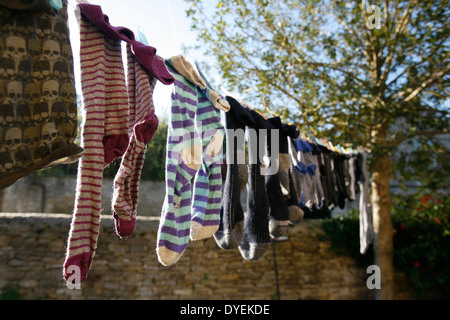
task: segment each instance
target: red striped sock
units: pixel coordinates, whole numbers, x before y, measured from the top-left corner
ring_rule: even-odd
[[[150,78],[131,52],[130,46],[127,44],[128,62],[128,88],[130,107],[130,120],[133,124],[130,134],[130,142],[124,155],[117,174],[114,180],[114,188],[112,204],[112,210],[115,221],[116,233],[121,237],[128,237],[133,233],[135,226],[137,205],[139,197],[139,183],[147,145],[153,136],[158,126],[158,119],[154,112],[153,99],[152,95],[156,81],[154,78]]]
[[[86,152],[79,162],[74,213],[68,239],[66,257],[63,269],[63,276],[67,280],[69,276],[68,269],[72,271],[73,266],[80,268],[82,282],[86,277],[96,250],[100,224],[102,175],[104,166],[123,153],[125,149],[122,143],[128,144],[128,111],[126,111],[125,123],[122,123],[125,112],[123,108],[128,108],[120,41],[109,39],[90,22],[78,13],[78,17],[80,28],[80,58],[82,91],[84,103],[85,119],[83,127],[81,144]]]

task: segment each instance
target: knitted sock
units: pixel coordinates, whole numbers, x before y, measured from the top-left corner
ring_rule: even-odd
[[[300,198],[300,202],[301,206],[305,206],[310,209],[312,208],[312,200],[311,196],[313,188],[313,180],[311,174],[315,169],[312,165],[307,163],[305,156],[308,153],[312,151],[312,147],[308,144],[306,140],[302,139],[297,139],[293,141],[297,152],[297,158],[298,162],[295,166],[297,170],[301,173],[301,180],[300,180],[302,192]]]
[[[193,240],[199,240],[211,237],[219,228],[220,213],[222,196],[222,172],[221,174],[222,149],[225,132],[220,117],[220,110],[225,105],[227,110],[229,110],[229,105],[227,101],[223,101],[217,95],[211,94],[212,90],[206,85],[207,81],[202,77],[200,77],[189,62],[185,60],[183,62],[183,75],[197,86],[198,94],[198,105],[195,122],[199,134],[201,138],[203,147],[202,160],[202,164],[197,174],[194,182],[190,238]]]
[[[130,106],[130,120],[133,124],[131,128],[129,145],[123,157],[118,171],[114,180],[114,187],[112,203],[112,210],[115,221],[115,229],[117,234],[121,237],[129,237],[133,232],[135,227],[137,206],[139,197],[139,184],[142,168],[145,158],[146,149],[158,126],[158,119],[154,112],[153,99],[153,91],[156,80],[148,75],[131,52],[130,45],[127,45],[128,63],[128,90]]]
[[[79,163],[74,213],[69,234],[66,256],[63,268],[63,277],[68,280],[67,268],[73,265],[78,266],[81,272],[81,280],[85,280],[96,250],[100,224],[101,194],[103,167],[124,151],[123,141],[127,142],[127,123],[124,131],[124,126],[120,119],[123,107],[127,101],[120,42],[108,38],[77,11],[77,15],[80,26],[80,50],[81,80],[84,103],[85,119],[81,144],[86,151]],[[113,108],[117,108],[117,113]]]
[[[197,88],[174,69],[172,59],[178,59],[174,57],[166,62],[175,80],[168,131],[166,169],[166,194],[162,210],[158,232],[156,249],[159,261],[164,265],[172,265],[178,261],[188,245],[191,225],[191,180],[197,172],[201,165],[202,145],[193,120],[195,116],[197,105]]]
[[[313,149],[311,153],[312,160],[315,166],[315,174],[314,178],[315,190],[316,194],[315,195],[316,201],[315,205],[317,209],[321,209],[326,202],[325,194],[323,189],[322,182],[321,173],[319,163],[319,158],[321,151],[317,144],[313,143],[310,143]]]
[[[284,124],[279,117],[275,117],[267,120],[270,122],[279,130],[279,156],[280,164],[278,174],[282,191],[288,207],[289,217],[289,221],[292,223],[297,223],[302,220],[304,214],[298,204],[299,202],[296,193],[291,170],[292,164],[291,158],[289,152],[289,147],[290,139],[295,139],[298,137],[299,133],[295,125]]]
[[[289,222],[289,211],[285,200],[285,196],[282,191],[279,176],[279,164],[275,173],[267,171],[269,174],[265,174],[265,186],[270,207],[269,224],[269,229],[270,235],[274,238],[284,235],[286,233]],[[270,165],[273,166],[275,161],[279,162],[279,143],[280,137],[281,119],[277,117],[260,123],[259,129],[267,129],[267,140],[265,144],[267,152],[267,155],[271,162]],[[264,139],[264,135],[261,130],[259,133],[259,140]],[[275,145],[272,145],[273,138],[275,141]],[[278,150],[273,150],[275,146]]]
[[[245,108],[237,101],[233,98],[228,96],[227,99],[230,105],[230,111],[226,113],[226,175],[223,190],[223,198],[221,204],[219,228],[214,235],[215,240],[218,246],[223,249],[232,249],[238,247],[241,242],[244,228],[244,215],[240,199],[240,193],[242,189],[242,185],[245,185],[242,180],[247,180],[240,177],[247,176],[241,172],[247,172],[247,166],[242,162],[245,162],[244,134],[246,125],[250,126],[254,126],[254,120],[249,109]]]
[[[270,209],[265,186],[265,178],[261,173],[261,163],[259,159],[259,148],[261,147],[258,140],[258,130],[254,130],[250,129],[248,138],[249,160],[249,174],[248,185],[247,210],[244,214],[244,234],[241,242],[239,246],[239,251],[245,260],[257,260],[263,256],[270,244],[269,225],[269,217]],[[250,111],[258,124],[265,120],[255,110]]]
[[[289,221],[294,224],[301,222],[304,216],[304,211],[300,208],[299,204],[299,200],[297,196],[297,193],[295,188],[294,181],[295,178],[292,170],[289,170],[289,178],[290,190],[289,197],[286,201],[287,205],[288,205],[289,215]],[[294,170],[296,170],[295,167]]]

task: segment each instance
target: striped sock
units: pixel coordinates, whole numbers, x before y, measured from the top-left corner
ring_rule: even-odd
[[[222,196],[221,151],[223,143],[224,135],[223,127],[220,121],[220,111],[214,107],[204,94],[200,92],[196,118],[196,125],[202,140],[203,148],[203,158],[202,165],[196,176],[193,192],[192,219],[190,238],[193,240],[199,240],[211,237],[217,230],[219,226],[220,212]]]
[[[81,280],[86,279],[97,245],[100,224],[101,192],[103,168],[117,156],[121,155],[125,149],[123,143],[128,141],[125,125],[119,120],[127,101],[120,42],[106,38],[97,28],[77,11],[77,15],[80,27],[80,52],[81,80],[84,104],[85,122],[83,127],[81,145],[86,151],[79,163],[74,213],[69,234],[66,256],[63,268],[63,275],[66,280],[69,276],[66,270],[71,266],[79,266],[81,273]]]
[[[130,105],[130,119],[131,125],[129,145],[123,157],[118,171],[114,180],[114,187],[112,203],[112,210],[115,221],[115,228],[117,235],[123,238],[131,235],[134,231],[136,219],[136,213],[139,196],[139,184],[142,168],[145,158],[146,149],[158,126],[158,120],[154,112],[153,100],[152,96],[155,83],[155,79],[149,77],[132,53],[130,45],[127,45],[128,67],[128,89]]]
[[[166,194],[161,215],[157,238],[157,253],[159,261],[164,265],[172,265],[178,261],[188,245],[191,225],[191,181],[201,166],[202,145],[193,120],[195,117],[197,105],[197,88],[174,69],[172,61],[175,57],[167,61],[167,65],[175,80],[168,131],[166,169]]]

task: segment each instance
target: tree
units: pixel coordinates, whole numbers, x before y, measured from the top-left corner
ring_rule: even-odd
[[[241,98],[255,107],[260,106],[268,113],[272,113],[297,124],[301,131],[325,138],[343,146],[362,146],[370,155],[369,169],[371,173],[371,200],[373,209],[375,262],[382,270],[381,299],[393,299],[393,230],[391,218],[391,199],[389,188],[395,159],[391,156],[401,143],[418,135],[430,141],[436,133],[448,133],[449,57],[449,3],[444,0],[347,1],[333,0],[218,0],[211,6],[212,1],[185,0],[191,4],[186,14],[191,18],[192,29],[197,31],[204,53],[222,77],[222,84],[230,90],[239,92]]]

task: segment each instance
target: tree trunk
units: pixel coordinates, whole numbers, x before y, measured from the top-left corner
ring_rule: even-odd
[[[391,205],[392,201],[390,196],[389,183],[391,177],[393,164],[388,155],[383,155],[372,160],[371,173],[371,181],[372,193],[371,197],[373,221],[375,264],[380,267],[381,277],[381,290],[376,290],[375,298],[383,300],[392,300],[394,297],[394,277],[393,254],[393,240],[394,230],[392,225],[391,212]]]

